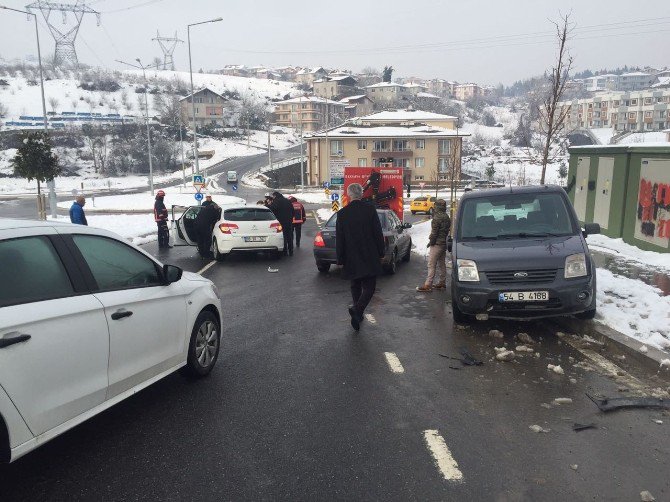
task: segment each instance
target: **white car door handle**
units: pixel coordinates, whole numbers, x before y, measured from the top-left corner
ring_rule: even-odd
[[[2,338],[0,338],[0,349],[10,346],[14,344],[23,342],[28,341],[31,337],[31,335],[21,333],[17,332],[10,332]]]
[[[133,311],[120,310],[119,311],[112,313],[111,316],[112,320],[118,320],[123,318],[133,316]]]

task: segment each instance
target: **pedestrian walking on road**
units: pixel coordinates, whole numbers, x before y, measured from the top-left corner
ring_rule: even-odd
[[[79,195],[75,199],[75,201],[72,205],[69,211],[70,219],[72,223],[77,224],[84,225],[88,225],[87,221],[83,207],[86,201],[84,196]]]
[[[293,232],[295,235],[295,239],[296,247],[300,248],[301,234],[301,226],[305,223],[306,219],[306,213],[303,204],[298,201],[295,197],[291,196],[287,199],[292,203],[293,209],[293,218],[292,222],[293,226]]]
[[[363,187],[359,184],[353,183],[346,190],[350,203],[337,213],[336,234],[337,263],[343,266],[343,276],[351,280],[351,291],[353,304],[349,309],[352,326],[357,332],[364,317],[364,312],[374,294],[376,286],[376,277],[382,273],[382,260],[385,255],[385,244],[381,224],[374,205],[361,200],[363,193]]]
[[[446,251],[447,241],[451,225],[451,221],[449,216],[446,211],[447,206],[446,201],[442,199],[438,199],[435,203],[433,217],[431,223],[431,231],[427,247],[429,248],[428,263],[428,273],[424,284],[416,288],[418,292],[429,292],[434,289],[438,290],[442,290],[446,289],[446,275],[447,271],[446,262]],[[437,268],[439,275],[437,284],[433,285]]]
[[[154,217],[157,225],[158,239],[158,245],[159,249],[163,249],[172,247],[169,243],[168,216],[168,211],[164,203],[165,192],[162,190],[158,190],[156,194],[154,206]]]
[[[194,221],[194,227],[196,231],[198,240],[197,241],[198,252],[202,258],[211,258],[212,256],[211,248],[212,244],[212,235],[214,226],[221,216],[221,208],[215,203],[211,203],[200,210]]]
[[[283,254],[286,255],[293,256],[293,206],[290,201],[279,192],[272,192],[272,202],[269,207],[281,225],[283,230],[284,244]]]

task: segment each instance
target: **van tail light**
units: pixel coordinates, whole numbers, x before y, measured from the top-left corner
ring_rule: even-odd
[[[231,234],[233,229],[237,230],[238,229],[239,229],[238,225],[231,223],[221,223],[220,225],[219,223],[219,228],[223,234]]]
[[[317,247],[325,247],[325,242],[322,235],[322,232],[318,232],[314,240],[314,246]]]
[[[277,222],[276,223],[272,223],[270,226],[271,230],[272,228],[276,229],[276,233],[281,233],[283,230],[283,228],[281,224]]]

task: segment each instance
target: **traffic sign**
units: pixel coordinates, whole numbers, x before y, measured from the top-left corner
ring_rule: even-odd
[[[327,189],[328,187],[329,189],[330,183],[328,181],[324,181],[326,182],[323,182],[323,187]]]
[[[326,195],[330,195],[331,193],[332,192],[328,189],[325,189],[325,193]]]
[[[202,175],[195,175],[194,173],[192,180],[192,184],[197,187],[198,186],[203,187],[206,185],[206,181],[204,176]]]
[[[334,193],[330,195],[332,201],[338,201],[339,199],[339,195],[338,193]]]
[[[194,197],[196,201],[200,202],[204,197],[202,193],[198,192],[199,193],[194,194]]]
[[[331,177],[331,185],[343,185],[344,183],[344,177]]]
[[[419,184],[422,189],[425,187],[425,182],[420,182]]]
[[[333,201],[332,204],[332,210],[333,212],[337,212],[339,209],[339,205],[337,201]]]
[[[232,187],[233,191],[237,191],[238,190],[238,186],[235,184],[233,184]]]

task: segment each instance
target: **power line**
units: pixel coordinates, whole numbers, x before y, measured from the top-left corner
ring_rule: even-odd
[[[163,1],[164,0],[149,0],[136,5],[133,5],[128,7],[102,12],[105,14],[121,12],[130,10],[150,5]]]

